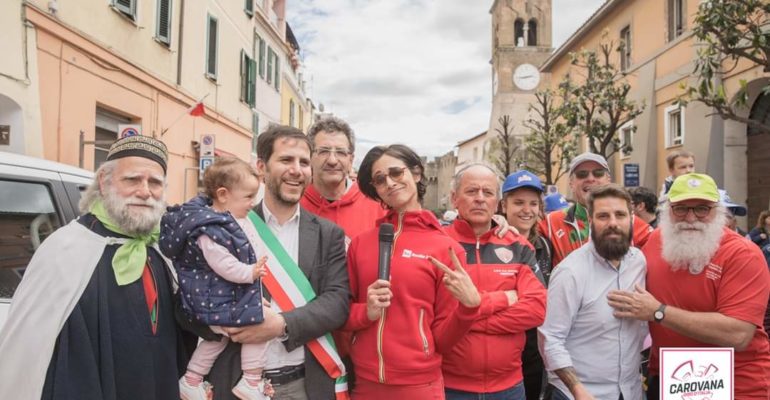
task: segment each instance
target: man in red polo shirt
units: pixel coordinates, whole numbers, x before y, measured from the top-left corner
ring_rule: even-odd
[[[647,291],[637,287],[636,292],[611,292],[608,297],[617,317],[630,317],[651,322],[652,349],[649,366],[650,382],[647,395],[650,400],[659,399],[659,349],[663,347],[734,347],[734,393],[736,399],[770,399],[770,348],[767,335],[763,328],[763,320],[770,293],[770,274],[760,250],[751,242],[725,227],[726,212],[713,179],[706,175],[690,173],[676,178],[661,211],[659,229],[654,232],[643,249],[648,264]]]

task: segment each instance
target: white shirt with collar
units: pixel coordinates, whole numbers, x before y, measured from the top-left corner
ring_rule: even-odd
[[[572,366],[586,389],[597,399],[618,399],[621,393],[626,400],[642,400],[643,395],[639,371],[643,342],[648,332],[647,322],[613,316],[613,309],[608,305],[607,295],[610,290],[623,290],[633,292],[635,285],[645,286],[646,268],[646,259],[639,249],[632,246],[621,260],[618,269],[614,267],[596,251],[593,242],[589,242],[568,255],[554,270],[549,283],[546,318],[543,325],[538,329],[539,346],[548,374],[548,381],[572,400],[572,395],[566,386],[553,371]]]
[[[289,256],[298,264],[300,208],[297,203],[296,213],[283,224],[279,224],[277,218],[269,210],[263,201],[262,208],[265,223],[283,246]],[[304,347],[299,347],[288,353],[285,347],[277,340],[272,342],[268,348],[266,356],[267,357],[266,370],[276,369],[287,366],[294,366],[304,364],[305,358],[304,351]],[[280,312],[281,310],[274,300],[271,300],[271,307],[275,312]]]

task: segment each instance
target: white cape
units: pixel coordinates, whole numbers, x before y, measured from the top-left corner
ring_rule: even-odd
[[[43,242],[33,256],[13,298],[8,318],[0,334],[0,399],[40,400],[48,368],[59,333],[85,290],[102,255],[106,245],[120,243],[126,240],[100,236],[76,221],[72,221],[67,225],[57,230]]]

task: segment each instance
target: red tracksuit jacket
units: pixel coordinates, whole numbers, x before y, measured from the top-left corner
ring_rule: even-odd
[[[346,193],[338,200],[331,202],[321,196],[317,189],[312,185],[308,186],[300,202],[303,207],[314,214],[334,222],[344,230],[347,242],[359,234],[374,227],[377,220],[383,217],[387,212],[380,204],[366,197],[360,191],[357,183],[353,182]]]
[[[366,295],[368,286],[378,278],[378,229],[369,230],[354,238],[348,251],[348,266],[352,298],[350,315],[344,329],[354,333],[351,355],[357,378],[394,385],[413,385],[433,382],[441,378],[441,353],[446,353],[468,330],[478,315],[479,309],[465,307],[452,297],[442,282],[443,273],[426,258],[430,255],[451,267],[449,248],[454,248],[460,260],[465,260],[465,253],[459,244],[443,232],[436,218],[430,211],[423,210],[402,214],[391,212],[377,223],[391,222],[395,229],[391,268],[391,287],[393,298],[383,317],[371,322],[366,315]]]
[[[526,330],[539,326],[544,322],[546,307],[546,289],[533,272],[537,268],[534,248],[524,237],[510,233],[501,239],[496,236],[493,229],[477,238],[472,228],[466,221],[459,219],[446,229],[447,233],[461,244],[467,253],[467,270],[482,296],[480,314],[468,333],[456,344],[451,352],[444,355],[443,370],[445,387],[468,392],[485,393],[503,391],[523,381],[521,354],[526,341]],[[518,301],[509,307],[504,290],[517,290]]]

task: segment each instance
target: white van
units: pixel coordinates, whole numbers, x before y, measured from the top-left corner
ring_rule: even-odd
[[[79,216],[78,205],[82,192],[92,181],[94,176],[93,172],[54,162],[7,152],[0,152],[0,328],[4,324],[12,297],[34,252],[53,231]]]

